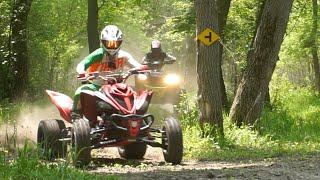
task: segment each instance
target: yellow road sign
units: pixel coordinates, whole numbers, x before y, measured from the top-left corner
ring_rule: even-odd
[[[212,45],[212,44],[220,39],[220,37],[212,30],[213,29],[207,28],[197,36],[197,39],[201,41],[204,44],[208,46]]]

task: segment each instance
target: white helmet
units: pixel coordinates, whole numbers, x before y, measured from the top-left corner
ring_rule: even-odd
[[[117,26],[113,25],[108,25],[102,30],[100,40],[101,40],[102,48],[107,51],[108,54],[112,55],[116,54],[119,50],[122,43],[122,33],[120,29]]]
[[[151,48],[154,49],[161,49],[161,42],[158,40],[153,40],[151,43]]]

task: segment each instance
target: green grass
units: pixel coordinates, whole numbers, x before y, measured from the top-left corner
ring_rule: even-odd
[[[14,115],[18,113],[23,106],[24,106],[23,103],[16,104],[8,102],[1,102],[0,105],[0,124],[14,121]]]
[[[240,128],[236,127],[229,121],[228,117],[224,117],[224,131],[225,135],[224,140],[216,141],[209,136],[203,137],[200,129],[197,123],[198,109],[192,104],[190,108],[190,103],[184,103],[182,110],[180,111],[182,124],[184,131],[184,147],[185,145],[184,158],[189,159],[234,160],[245,159],[243,160],[269,158],[282,156],[303,155],[318,153],[320,152],[320,98],[312,93],[312,90],[305,88],[293,88],[293,86],[287,85],[273,90],[273,105],[272,109],[266,107],[262,115],[255,128],[245,127]]]
[[[5,151],[0,149],[0,179],[119,179],[113,175],[108,175],[90,174],[84,170],[78,169],[73,168],[68,162],[58,162],[50,163],[39,160],[39,159],[33,149],[29,149],[26,144],[23,149],[17,150],[17,155],[9,154]]]
[[[275,99],[276,103],[276,107],[274,109],[265,111],[262,119],[259,124],[260,130],[262,134],[269,134],[274,139],[283,141],[300,142],[320,142],[320,98],[312,93],[307,89],[303,88],[301,89],[292,89],[288,91],[291,93],[278,92],[279,96]]]

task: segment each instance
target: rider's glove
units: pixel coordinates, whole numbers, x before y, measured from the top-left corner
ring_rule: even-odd
[[[81,73],[77,75],[77,78],[85,78],[86,77],[86,73]]]

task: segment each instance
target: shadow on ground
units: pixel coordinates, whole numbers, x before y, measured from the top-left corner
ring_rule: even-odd
[[[174,166],[163,162],[144,160],[130,160],[130,161],[118,158],[109,159],[107,158],[93,158],[94,166],[87,170],[93,173],[106,174],[114,174],[125,179],[320,179],[320,172],[317,170],[320,168],[319,155],[313,155],[308,157],[294,157],[254,161],[238,162],[205,161],[185,161],[183,164]]]

